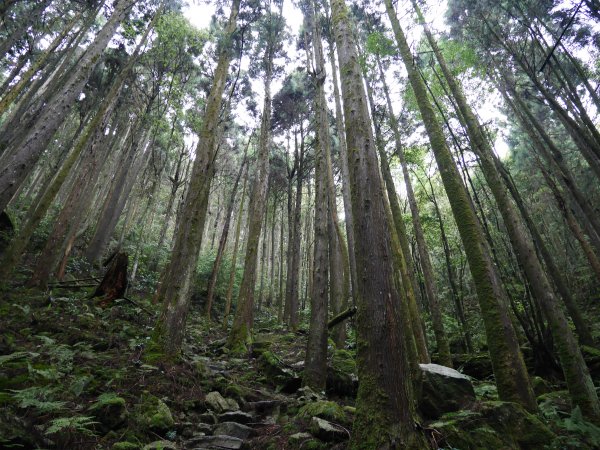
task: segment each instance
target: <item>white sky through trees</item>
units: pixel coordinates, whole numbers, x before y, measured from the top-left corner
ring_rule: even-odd
[[[501,99],[498,92],[488,92],[484,85],[480,85],[480,92],[466,91],[466,95],[475,101],[471,102],[472,106],[476,106],[485,94],[487,101],[476,109],[483,123],[498,121],[504,122],[506,118],[499,109]],[[184,15],[193,25],[199,28],[207,28],[216,9],[211,3],[190,1],[183,9]],[[430,6],[425,12],[433,30],[445,30],[444,16],[447,7],[446,0],[435,0],[428,2]],[[291,0],[284,0],[283,13],[292,36],[297,36],[303,21],[302,11],[295,7]],[[288,50],[291,62],[286,65],[286,74],[274,80],[272,90],[275,94],[280,88],[283,80],[287,74],[305,62],[305,56],[297,54],[294,43]],[[388,81],[394,101],[395,112],[397,113],[402,105],[401,95],[393,73],[399,70],[403,75],[404,69],[400,63],[396,67],[392,67],[388,73]],[[502,159],[508,155],[509,148],[502,134],[504,127],[499,127],[499,132],[495,144],[495,150]],[[236,111],[239,121],[250,127],[255,126],[255,119],[251,118],[241,107]],[[262,104],[263,87],[261,81],[255,80],[251,83],[257,95],[257,104]],[[416,43],[420,38],[421,28],[415,25],[410,28],[410,34]],[[332,93],[330,78],[327,89],[329,98]],[[407,11],[411,11],[408,1],[403,9]],[[248,60],[242,62],[242,68],[247,68]],[[386,16],[381,14],[385,21]],[[329,107],[333,109],[333,103]]]

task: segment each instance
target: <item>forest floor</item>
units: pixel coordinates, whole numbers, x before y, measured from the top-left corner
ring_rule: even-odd
[[[136,298],[137,305],[122,299],[102,309],[84,290],[53,290],[51,294],[23,288],[2,291],[0,308],[0,448],[127,449],[194,449],[209,448],[232,449],[345,449],[352,429],[353,401],[357,386],[353,350],[330,350],[327,392],[318,393],[299,387],[306,340],[305,332],[291,333],[282,328],[274,318],[265,315],[257,317],[256,338],[251,354],[243,358],[232,358],[223,347],[226,335],[220,323],[210,322],[198,314],[199,305],[192,305],[182,357],[177,364],[168,366],[145,359],[144,348],[151,336],[157,308],[148,301]],[[600,448],[600,429],[584,421],[577,410],[572,411],[564,387],[559,383],[552,384],[540,379],[535,384],[539,391],[540,413],[535,417],[512,405],[497,401],[494,387],[489,380],[474,382],[476,397],[469,407],[420,424],[434,448],[454,449],[537,448],[559,449]],[[486,357],[478,356],[458,368],[481,372]]]

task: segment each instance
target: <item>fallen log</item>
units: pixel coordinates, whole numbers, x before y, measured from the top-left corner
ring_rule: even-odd
[[[330,320],[327,325],[327,328],[330,329],[334,327],[340,323],[356,314],[357,310],[358,309],[354,306],[342,312]]]

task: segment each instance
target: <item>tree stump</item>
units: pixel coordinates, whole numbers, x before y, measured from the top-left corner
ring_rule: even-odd
[[[104,265],[108,265],[108,269],[101,282],[90,298],[100,298],[99,303],[101,307],[106,307],[115,300],[119,298],[124,298],[128,283],[127,275],[128,263],[128,254],[119,252],[110,257]]]

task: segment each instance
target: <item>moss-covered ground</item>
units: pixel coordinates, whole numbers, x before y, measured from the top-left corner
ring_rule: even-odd
[[[269,314],[258,314],[253,345],[247,355],[230,355],[225,346],[227,335],[219,322],[209,322],[200,315],[201,308],[193,303],[182,356],[175,362],[165,363],[150,353],[149,344],[159,307],[141,297],[135,297],[135,304],[122,299],[103,309],[88,298],[85,290],[55,290],[43,293],[23,288],[5,289],[1,292],[0,313],[0,448],[124,449],[165,448],[191,448],[190,439],[207,431],[218,420],[204,398],[209,392],[218,391],[234,410],[257,411],[250,424],[253,433],[244,441],[243,448],[269,449],[346,448],[348,441],[323,441],[310,434],[312,417],[329,420],[349,436],[352,431],[356,385],[353,350],[335,351],[330,344],[328,391],[319,394],[299,387],[307,331],[288,332]],[[478,402],[473,410],[447,414],[434,422],[420,424],[433,448],[448,449],[524,448],[579,449],[600,448],[600,430],[583,420],[577,410],[573,411],[561,382],[538,381],[540,412],[536,417],[521,410],[498,404],[494,385],[486,381],[475,383]]]

